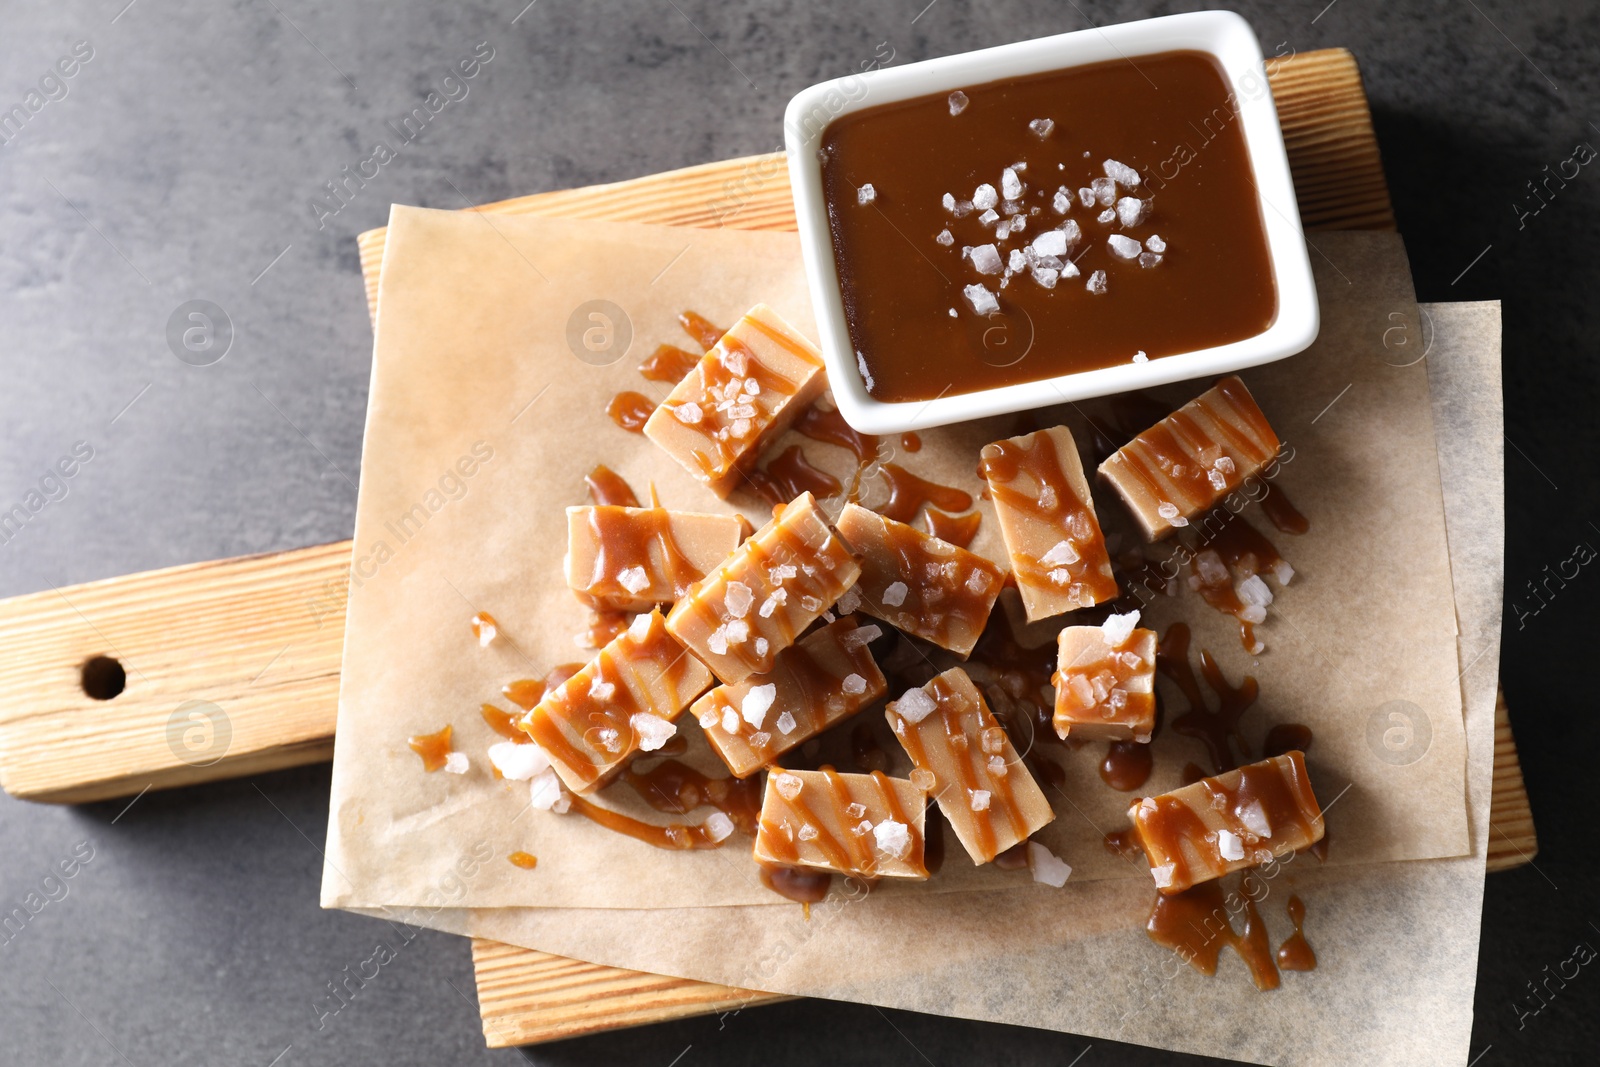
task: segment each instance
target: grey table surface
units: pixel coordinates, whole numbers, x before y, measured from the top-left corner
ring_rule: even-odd
[[[93,457],[0,552],[0,596],[203,559],[311,545],[351,534],[371,345],[354,235],[384,222],[390,202],[450,208],[775,149],[782,107],[793,92],[892,48],[896,63],[1185,8],[1190,4],[921,0],[863,3],[578,3],[573,0],[316,5],[300,0],[69,0],[7,8],[0,20],[0,116],[21,104],[25,119],[0,128],[0,506],[18,502],[80,441]],[[1360,58],[1420,298],[1504,300],[1509,509],[1504,673],[1542,845],[1537,865],[1489,878],[1472,1050],[1483,1062],[1594,1063],[1600,1019],[1600,974],[1546,982],[1577,944],[1599,945],[1594,822],[1574,757],[1591,760],[1600,737],[1586,657],[1597,577],[1568,563],[1579,545],[1596,545],[1596,248],[1600,246],[1600,177],[1591,166],[1537,198],[1530,188],[1600,137],[1600,8],[1579,2],[1309,0],[1242,4],[1268,51],[1346,45]],[[329,981],[392,933],[379,922],[317,908],[329,771],[312,768],[75,809],[0,800],[0,906],[42,891],[58,860],[93,854],[19,933],[0,935],[0,1064],[545,1062],[550,1063],[1069,1063],[1091,1042],[1065,1035],[810,1001],[494,1054],[482,1047],[466,943],[422,931],[338,1014],[321,1015]],[[312,205],[481,44],[494,51],[478,77],[336,215]],[[194,298],[223,307],[235,332],[226,358],[202,368],[179,361],[168,343],[169,318]],[[1169,1055],[1098,1041],[1083,1062],[1167,1063]]]

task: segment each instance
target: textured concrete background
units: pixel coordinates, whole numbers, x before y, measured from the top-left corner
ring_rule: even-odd
[[[371,341],[353,235],[384,221],[390,201],[449,208],[774,149],[784,101],[808,82],[850,71],[887,41],[899,62],[1184,8],[1189,4],[922,0],[864,3],[585,3],[551,0],[448,4],[74,0],[5,11],[0,30],[0,112],[20,103],[80,40],[94,53],[0,149],[0,506],[15,504],[80,440],[94,456],[20,535],[0,547],[0,596],[191,561],[347,538],[353,519]],[[1581,541],[1596,546],[1596,249],[1600,244],[1600,169],[1587,165],[1539,211],[1527,188],[1586,142],[1600,147],[1600,12],[1581,2],[1310,0],[1243,4],[1268,51],[1346,45],[1361,59],[1421,299],[1504,299],[1509,514],[1504,674],[1541,835],[1539,865],[1489,879],[1473,1053],[1484,1063],[1595,1061],[1600,982],[1591,965],[1520,1020],[1516,1001],[1583,942],[1597,946],[1595,827],[1576,760],[1592,760],[1598,738],[1587,652],[1598,577],[1585,567],[1535,600],[1527,585],[1559,571]],[[345,1010],[316,1024],[327,981],[394,933],[382,924],[316,907],[329,772],[316,768],[76,810],[0,801],[0,901],[8,909],[76,848],[94,857],[0,954],[0,1063],[438,1063],[516,1060],[482,1050],[465,943],[420,933]],[[1069,1063],[1088,1043],[1070,1037],[849,1006],[798,1003],[542,1047],[524,1055],[538,1063]],[[482,41],[495,51],[480,75],[347,206],[320,226],[311,202]],[[192,298],[220,304],[236,331],[226,358],[201,368],[176,360],[166,341],[168,318]],[[1168,1056],[1100,1042],[1083,1062],[1167,1063]]]

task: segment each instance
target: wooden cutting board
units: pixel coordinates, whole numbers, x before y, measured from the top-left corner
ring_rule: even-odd
[[[15,797],[75,804],[331,759],[351,546],[345,541],[317,547],[178,567],[17,597],[0,603],[0,629],[8,640],[0,670],[0,785]],[[740,1007],[783,998],[584,963],[492,942],[474,941],[473,952],[485,1038],[496,1048]],[[1306,230],[1394,229],[1395,223],[1359,72],[1351,53],[1333,48],[1278,61],[1271,77]],[[781,155],[730,160],[603,186],[546,193],[478,207],[488,213],[553,215],[688,226],[793,230],[793,208]],[[1527,863],[1537,852],[1537,841],[1503,699],[1497,704],[1495,772],[1488,867],[1496,871]],[[385,233],[376,229],[358,238],[369,304],[374,311]],[[94,658],[114,660],[108,671],[84,671]]]

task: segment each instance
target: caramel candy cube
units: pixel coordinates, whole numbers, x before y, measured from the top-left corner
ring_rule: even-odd
[[[995,601],[1003,585],[1003,572],[985,558],[852,503],[845,506],[837,524],[838,533],[862,556],[861,576],[853,595],[840,604],[843,611],[860,610],[964,657],[969,654],[983,631]]]
[[[668,395],[647,421],[643,432],[704,484],[724,497],[741,481],[742,470],[755,462],[764,448],[784,432],[802,410],[818,397],[825,386],[822,358],[816,347],[765,305],[757,305],[733,326]]]
[[[568,507],[568,549],[565,566],[568,585],[586,603],[602,611],[646,611],[656,604],[674,602],[736,548],[747,528],[741,516],[680,512],[659,508],[608,506]]]
[[[1030,622],[1116,598],[1118,591],[1088,485],[1071,432],[1063,425],[988,444],[981,452],[981,469],[987,481],[1015,579]]]
[[[1311,788],[1301,751],[1293,751],[1132,804],[1129,811],[1135,838],[1145,851],[1157,888],[1166,894],[1176,893],[1241,868],[1258,865],[1321,841],[1325,831],[1323,815]]]
[[[932,793],[945,817],[976,864],[987,863],[1056,818],[1048,802],[968,675],[959,667],[946,671],[921,688],[909,690],[885,710],[889,725],[913,762],[912,782]]]
[[[1053,725],[1059,737],[1095,740],[1148,742],[1154,729],[1155,713],[1154,678],[1158,636],[1154,631],[1135,627],[1138,611],[1125,615],[1112,615],[1103,626],[1067,626],[1058,635],[1058,669],[1053,678],[1056,691]]]
[[[1099,466],[1099,474],[1118,491],[1142,527],[1148,541],[1160,540],[1224,498],[1275,460],[1280,441],[1239,377],[1227,376],[1210,389],[1128,443]]]
[[[778,654],[770,673],[753,675],[737,685],[718,686],[700,698],[691,708],[712,746],[737,778],[747,777],[791,749],[878,699],[888,686],[867,645],[882,632],[876,625],[858,626],[852,618],[841,618],[819,629]]]
[[[712,683],[712,674],[668,633],[659,611],[639,615],[628,629],[605,645],[582,669],[544,697],[517,725],[539,745],[566,786],[575,792],[589,791],[616,771],[634,752],[658,750],[677,730],[672,720]]]
[[[771,672],[777,655],[854,584],[861,570],[845,542],[835,535],[810,492],[779,508],[773,518],[678,600],[667,617],[667,630],[710,667],[723,683],[738,684],[753,674]]]
[[[907,780],[891,778],[878,771],[870,774],[846,774],[827,769],[816,771],[773,769],[767,778],[754,849],[755,860],[764,864],[874,877],[925,879],[929,876],[924,860],[925,796]]]

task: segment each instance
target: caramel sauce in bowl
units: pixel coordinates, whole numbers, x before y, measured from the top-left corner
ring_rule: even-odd
[[[808,278],[830,380],[840,412],[854,429],[871,434],[898,433],[1035,407],[1046,393],[1052,402],[1101,396],[1258,365],[1300,351],[1317,336],[1317,299],[1276,113],[1265,82],[1259,43],[1242,17],[1213,10],[1089,30],[852,75],[806,89],[790,102],[785,121],[788,160]]]

